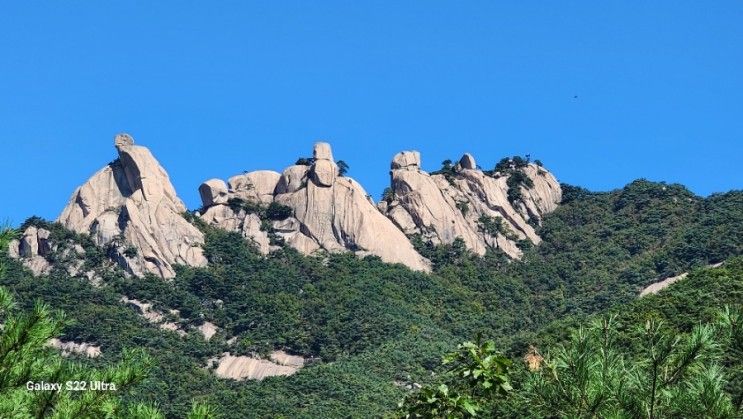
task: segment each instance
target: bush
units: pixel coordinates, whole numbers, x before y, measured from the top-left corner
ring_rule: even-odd
[[[277,203],[278,202],[271,202],[266,209],[265,213],[267,218],[271,220],[283,220],[292,216],[293,215],[293,211],[291,207]]]

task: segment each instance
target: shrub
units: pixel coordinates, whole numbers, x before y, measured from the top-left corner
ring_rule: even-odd
[[[265,214],[268,219],[273,220],[283,220],[293,215],[293,211],[291,207],[275,202],[271,202],[266,209]]]

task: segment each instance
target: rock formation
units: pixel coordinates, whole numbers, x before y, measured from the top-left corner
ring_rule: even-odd
[[[9,244],[9,256],[18,260],[36,276],[50,274],[55,266],[63,267],[69,276],[84,276],[95,285],[99,284],[100,277],[97,271],[91,267],[86,270],[86,250],[73,239],[68,238],[61,240],[55,240],[50,231],[39,225],[29,225],[23,232],[20,239],[12,240]],[[42,221],[41,225],[49,226]]]
[[[357,181],[340,175],[329,143],[315,143],[312,158],[288,167],[281,173],[263,170],[233,176],[226,182],[220,179],[208,179],[198,189],[203,204],[198,216],[208,224],[239,233],[256,244],[259,251],[265,255],[285,243],[303,253],[351,251],[361,256],[375,255],[388,263],[400,263],[418,271],[430,271],[430,263],[415,250],[409,236],[416,235],[435,244],[449,244],[460,238],[468,248],[480,255],[496,247],[515,259],[521,256],[520,242],[540,243],[535,230],[543,215],[554,210],[561,199],[560,185],[552,174],[541,167],[516,158],[502,160],[494,171],[485,172],[479,169],[473,156],[465,153],[457,163],[432,174],[421,171],[421,157],[418,151],[403,151],[394,156],[391,165],[391,189],[377,205]],[[202,250],[203,233],[181,216],[187,209],[177,196],[166,172],[146,147],[135,145],[130,135],[120,134],[113,140],[119,157],[99,171],[75,191],[58,219],[64,227],[89,236],[95,245],[105,248],[107,255],[135,277],[150,273],[166,278],[175,277],[174,264],[204,266],[207,262]],[[49,241],[50,232],[42,228],[28,227],[21,239],[11,242],[9,252],[38,275],[51,272],[49,252],[59,247]],[[58,248],[73,258],[66,266],[71,275],[77,275],[83,267],[83,249],[68,244]],[[95,278],[95,272],[88,271],[84,275]]]
[[[561,190],[559,184],[552,174],[534,164],[524,164],[517,169],[531,180],[532,186],[519,185],[521,198],[509,201],[509,191],[508,179],[513,173],[486,173],[478,169],[473,155],[465,154],[457,164],[438,174],[429,174],[421,170],[420,153],[413,151],[404,151],[394,156],[391,165],[391,194],[378,207],[407,235],[418,234],[435,244],[452,242],[460,237],[467,247],[478,254],[484,254],[488,248],[499,248],[513,258],[521,257],[521,251],[515,244],[520,240],[528,240],[537,245],[540,240],[533,227],[541,221],[541,216],[555,209],[561,198]]]
[[[267,377],[276,376],[291,376],[304,366],[305,360],[301,357],[290,355],[282,351],[275,351],[270,354],[269,360],[245,356],[234,356],[228,353],[224,353],[221,358],[211,360],[210,365],[216,364],[216,368],[214,372],[218,377],[239,380],[249,379],[252,380],[262,380]]]
[[[52,249],[50,241],[50,232],[46,229],[30,226],[24,231],[20,240],[12,240],[9,244],[9,256],[13,258],[20,259],[27,268],[33,272],[35,276],[48,274],[51,270],[52,266],[46,258],[50,253]]]
[[[85,342],[80,343],[68,341],[62,341],[56,338],[53,338],[48,341],[47,345],[56,349],[60,350],[63,356],[78,355],[82,355],[91,358],[98,358],[101,354],[101,347]]]
[[[116,135],[115,144],[119,158],[106,166],[95,174],[84,184],[76,190],[58,220],[65,227],[76,232],[90,234],[97,245],[109,247],[118,263],[130,273],[139,276],[149,272],[164,278],[172,278],[175,274],[173,264],[200,266],[207,264],[202,252],[203,234],[180,215],[187,209],[177,196],[166,172],[146,147],[136,146],[129,134]]]
[[[270,221],[272,233],[304,254],[310,254],[321,249],[332,252],[352,251],[360,255],[377,255],[387,263],[402,263],[413,269],[426,271],[430,268],[428,262],[418,254],[402,232],[374,207],[365,190],[354,179],[339,176],[330,145],[326,143],[318,143],[314,145],[312,165],[292,165],[281,174],[269,171],[253,172],[231,178],[228,185],[227,200],[236,199],[258,205],[278,204],[290,208],[293,215]],[[223,184],[213,178],[200,186],[204,208],[202,219],[208,223],[232,231],[238,231],[255,242],[264,254],[271,250],[269,237],[263,221],[255,214],[226,203],[218,203],[216,198],[222,189]]]

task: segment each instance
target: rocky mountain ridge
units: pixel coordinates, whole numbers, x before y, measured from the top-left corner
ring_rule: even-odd
[[[379,204],[379,209],[407,235],[419,234],[426,240],[438,244],[448,244],[460,237],[469,249],[482,256],[490,248],[498,248],[513,258],[519,258],[522,252],[516,244],[521,240],[527,240],[536,245],[541,241],[534,228],[541,222],[541,217],[555,209],[562,196],[559,183],[553,175],[536,164],[505,162],[502,171],[487,174],[477,166],[474,157],[467,152],[457,164],[432,175],[422,170],[420,155],[417,151],[404,151],[395,156],[391,165],[391,194]],[[508,181],[511,176],[522,176],[526,183],[509,186]],[[518,199],[508,199],[512,188],[516,188]]]
[[[209,179],[198,187],[203,207],[195,214],[208,225],[239,233],[255,244],[262,254],[267,254],[283,245],[291,246],[303,254],[350,251],[360,256],[374,255],[389,263],[401,263],[414,270],[430,271],[430,262],[417,252],[410,238],[415,236],[435,244],[449,244],[460,238],[466,247],[481,255],[489,249],[500,249],[512,258],[520,258],[520,241],[538,244],[540,239],[534,230],[543,215],[554,210],[561,199],[560,185],[553,175],[540,166],[519,159],[505,159],[491,172],[481,170],[467,153],[454,165],[446,163],[441,171],[430,173],[421,170],[420,154],[415,151],[404,151],[394,156],[391,165],[391,186],[380,203],[375,203],[359,183],[349,177],[340,174],[329,143],[315,143],[312,159],[302,159],[281,172],[262,170],[236,175],[226,182],[220,179]],[[90,236],[96,245],[106,249],[106,255],[132,276],[150,273],[167,279],[175,276],[174,265],[203,266],[207,263],[202,250],[204,234],[184,217],[187,209],[176,193],[167,173],[146,147],[135,145],[129,134],[119,134],[113,141],[119,157],[100,170],[74,192],[57,221],[67,229]],[[48,273],[50,266],[46,259],[53,245],[46,230],[29,227],[22,239],[11,242],[10,255],[18,258],[37,275]]]

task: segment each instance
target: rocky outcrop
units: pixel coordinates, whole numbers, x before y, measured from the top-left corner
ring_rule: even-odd
[[[96,244],[110,249],[118,263],[127,271],[137,276],[150,273],[166,278],[172,278],[175,274],[173,264],[200,266],[207,264],[202,252],[203,234],[180,215],[187,209],[177,195],[166,172],[146,147],[135,145],[130,135],[122,134],[115,137],[115,145],[119,157],[92,176],[88,181],[76,190],[58,220],[66,228],[81,233],[90,234]],[[220,201],[219,191],[215,189],[211,191],[210,199]]]
[[[221,358],[212,360],[212,364],[216,362],[216,368],[214,372],[218,377],[239,380],[249,379],[252,380],[262,380],[267,377],[276,376],[291,376],[304,366],[304,359],[300,357],[287,354],[282,351],[275,351],[270,354],[270,360],[245,356],[234,356],[228,353],[224,353]]]
[[[246,201],[268,204],[272,202],[274,193],[281,176],[279,173],[268,170],[260,170],[231,177],[228,182],[230,190],[234,197],[242,199]]]
[[[508,178],[514,173],[486,173],[478,169],[473,155],[465,154],[457,164],[438,174],[429,174],[420,169],[420,153],[405,150],[394,157],[391,164],[391,184],[392,194],[379,207],[406,235],[418,234],[436,244],[451,243],[458,238],[462,239],[467,247],[478,254],[484,254],[488,248],[499,248],[511,257],[520,258],[521,251],[516,244],[520,240],[529,240],[536,245],[540,240],[533,227],[540,223],[542,215],[554,210],[561,199],[561,190],[559,184],[552,174],[533,164],[524,165],[516,169],[531,180],[532,186],[518,185],[521,198],[509,200]]]
[[[211,322],[205,322],[200,325],[197,329],[203,336],[206,341],[208,341],[218,332],[219,328]]]
[[[61,351],[63,356],[78,355],[82,355],[91,358],[96,358],[101,355],[101,351],[100,347],[86,342],[80,343],[69,341],[62,341],[56,338],[53,338],[48,341],[47,345]]]
[[[515,259],[521,256],[519,244],[526,241],[536,244],[541,240],[535,231],[543,215],[555,209],[561,199],[560,185],[553,175],[539,166],[515,159],[500,162],[496,171],[481,171],[472,155],[465,153],[458,162],[432,174],[421,171],[421,157],[418,151],[403,151],[394,156],[391,165],[391,189],[377,205],[358,182],[340,174],[329,143],[315,143],[312,158],[286,168],[282,173],[266,170],[242,173],[227,180],[209,179],[198,188],[203,205],[197,214],[207,224],[239,233],[254,243],[261,253],[267,254],[285,244],[305,254],[351,251],[360,256],[374,255],[389,263],[400,263],[418,271],[430,271],[430,263],[416,251],[409,237],[415,234],[435,244],[447,244],[459,239],[478,255],[496,247]],[[130,135],[120,134],[113,140],[119,157],[96,173],[75,191],[57,221],[70,230],[86,235],[112,259],[103,268],[114,262],[136,277],[151,273],[167,279],[175,276],[174,265],[204,266],[207,262],[203,254],[204,235],[181,215],[187,210],[179,198],[166,172],[146,147],[135,145]],[[49,242],[49,231],[33,227],[25,231],[22,239],[11,242],[9,254],[20,259],[37,275],[51,272],[49,250],[59,247]],[[83,252],[65,244],[65,266],[73,276],[85,268],[90,279],[99,277],[84,264]]]
[[[688,272],[685,272],[678,275],[671,277],[666,278],[657,282],[651,284],[642,289],[638,297],[643,297],[649,295],[656,294],[666,288],[675,283],[685,279],[688,275]],[[724,264],[722,262],[713,264],[707,266],[707,268],[716,268],[721,266]]]
[[[29,226],[23,233],[20,240],[12,240],[9,244],[9,256],[13,258],[21,260],[25,267],[32,271],[36,276],[49,274],[53,266],[48,262],[46,258],[52,251],[52,246],[50,240],[50,232],[46,229]]]
[[[19,259],[35,276],[51,274],[53,267],[63,268],[70,277],[85,277],[95,286],[100,285],[100,270],[105,269],[112,264],[105,262],[98,266],[93,266],[86,263],[87,250],[79,243],[77,238],[54,239],[51,232],[47,228],[51,228],[51,224],[38,220],[38,223],[30,225],[24,230],[19,240],[12,240],[9,244],[9,257]]]
[[[260,217],[254,213],[248,213],[248,211],[239,207],[225,205],[213,205],[205,209],[200,216],[203,221],[210,225],[216,226],[228,231],[238,232],[247,239],[253,242],[258,249],[263,255],[268,254],[271,249],[270,240]]]
[[[145,303],[135,299],[130,299],[124,296],[119,300],[126,305],[135,309],[137,313],[150,323],[157,325],[160,329],[174,332],[183,338],[188,333],[177,323],[172,321],[168,321],[165,314],[154,309],[151,303]],[[170,314],[178,318],[179,312],[176,310],[170,310]]]
[[[263,254],[271,250],[264,222],[270,222],[270,232],[306,255],[321,249],[332,252],[352,251],[360,255],[375,255],[389,263],[402,263],[413,269],[426,271],[430,268],[428,262],[418,254],[399,228],[377,210],[360,184],[351,178],[339,176],[330,145],[326,143],[318,143],[314,145],[312,165],[291,165],[282,174],[266,171],[253,172],[231,178],[229,182],[228,199],[236,198],[255,204],[265,205],[273,203],[291,209],[292,216],[269,220],[256,219],[257,215],[233,205],[226,204],[216,205],[207,199],[202,201],[205,207],[201,218],[208,223],[232,231],[239,231],[243,236],[256,242]]]
[[[199,191],[202,202],[209,206],[221,204],[226,204],[228,201],[228,188],[224,181],[220,179],[209,179],[200,185]]]

